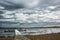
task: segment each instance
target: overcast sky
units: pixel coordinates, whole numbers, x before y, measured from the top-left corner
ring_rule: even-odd
[[[60,1],[60,0],[0,0],[0,4],[8,5],[9,7],[9,5],[12,6],[21,6],[26,8],[30,8],[39,7],[51,5],[59,5]]]
[[[20,13],[20,9],[18,10],[19,11],[18,14],[16,13],[17,15],[16,16],[18,20],[23,20],[19,22],[25,23],[24,22],[29,22],[29,23],[32,23],[32,22],[37,22],[37,23],[42,21],[43,22],[43,21],[46,22],[48,21],[51,22],[51,20],[53,20],[53,22],[57,22],[57,21],[60,22],[60,20],[59,20],[60,18],[59,17],[60,15],[59,14],[60,14],[60,11],[55,11],[50,13],[50,10],[43,10],[47,12],[45,15],[45,12],[41,11],[41,14],[40,14],[40,11],[38,13],[37,10],[33,10],[34,11],[37,13],[33,14],[32,10],[29,9],[27,10],[27,9],[24,9],[22,10],[22,13]],[[6,9],[9,6],[10,9],[12,9],[11,6],[13,6],[13,8],[15,7],[23,7],[23,8],[34,8],[37,7],[39,9],[39,7],[43,7],[43,8],[46,7],[47,9],[54,9],[58,7],[56,5],[60,6],[60,0],[0,0],[0,7],[2,5],[6,6]],[[8,15],[4,13],[3,16],[5,16],[7,18],[7,17],[13,17]],[[31,13],[31,15],[28,14],[23,14],[24,13],[24,10],[25,10],[27,13]],[[30,12],[27,12],[28,11],[30,10]],[[7,12],[10,13],[7,11]],[[40,18],[40,17],[42,17]],[[38,20],[38,19],[40,19]],[[45,20],[45,19],[47,19]],[[32,20],[30,21],[30,20]],[[56,20],[58,20],[56,21]],[[59,8],[58,8],[59,9]],[[17,10],[16,10],[17,11]],[[14,12],[15,13],[15,12]],[[58,15],[58,16],[57,15]],[[53,16],[54,16],[54,17]],[[9,20],[8,21],[9,21]],[[54,24],[54,23],[53,23]],[[39,24],[40,25],[40,24]]]

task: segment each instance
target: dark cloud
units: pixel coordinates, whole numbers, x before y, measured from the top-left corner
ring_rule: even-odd
[[[29,8],[40,7],[44,7],[52,5],[60,5],[60,0],[0,0],[0,5],[7,6],[5,7],[11,8],[9,7],[14,8],[14,7],[17,8]]]

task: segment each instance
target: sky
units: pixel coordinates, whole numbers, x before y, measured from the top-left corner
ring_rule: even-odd
[[[39,7],[43,7],[51,5],[59,5],[60,1],[60,0],[11,0],[13,1],[9,0],[0,0],[0,4],[2,5],[3,4],[9,6],[9,5],[12,6],[19,6],[20,7],[21,6],[25,8],[32,8]]]
[[[11,0],[0,0],[0,5],[6,5],[7,8],[9,5],[10,9],[12,9],[10,6],[13,6],[13,9],[16,6],[18,7],[19,6],[19,7],[22,6],[27,9],[22,9],[22,12],[18,12],[18,13],[16,13],[16,16],[18,20],[20,20],[21,21],[22,20],[22,21],[27,21],[28,20],[28,22],[32,22],[33,21],[33,22],[39,22],[39,21],[51,21],[52,20],[54,21],[55,20],[59,19],[59,14],[60,12],[59,11],[56,11],[57,12],[53,11],[53,12],[49,13],[51,10],[55,10],[56,8],[60,7],[60,4],[57,3],[60,3],[60,0],[58,0],[56,1],[56,0],[13,0],[11,1]],[[39,7],[42,7],[43,8],[45,7],[45,9],[43,9],[43,11],[40,12],[40,11],[37,10],[31,10],[29,8],[33,9],[34,8],[34,9],[36,8],[40,10]],[[8,17],[9,18],[9,17],[13,17],[13,16],[4,13],[3,16],[5,16],[6,19]],[[24,13],[31,13],[31,15],[28,14],[24,14]],[[45,12],[48,12],[46,14],[43,14],[45,10]],[[0,7],[1,8],[3,9],[3,7]],[[18,11],[21,11],[20,9]],[[7,11],[7,13],[10,13]],[[35,12],[36,14],[33,14]],[[56,14],[58,14],[56,15]],[[17,11],[17,10],[16,10]],[[25,12],[24,12],[25,11]],[[28,12],[27,11],[28,11]],[[58,15],[58,16],[57,16]],[[53,17],[54,16],[54,17]]]
[[[14,16],[13,15],[9,15],[8,13],[12,14],[15,13],[16,15],[15,15],[17,17],[17,19],[20,23],[34,23],[34,22],[39,23],[39,22],[60,22],[60,18],[59,17],[60,17],[60,4],[59,3],[60,3],[60,0],[13,0],[11,1],[11,0],[0,0],[0,9],[4,9],[4,5],[6,8],[10,8],[10,9],[16,8],[16,7],[18,8],[19,7],[19,9],[13,10],[13,11],[5,10],[5,12],[2,15],[4,18],[13,18]],[[13,20],[14,21],[14,19],[8,19],[8,20],[7,19],[5,21],[12,21]],[[59,11],[57,11],[56,9],[59,9]],[[39,8],[42,8],[43,10],[40,9]],[[4,21],[3,18],[2,21]],[[24,10],[23,8],[25,8]],[[54,11],[55,9],[56,11]],[[1,19],[0,19],[1,22]],[[59,15],[57,16],[57,15]],[[55,16],[53,17],[53,16]],[[3,7],[2,7],[3,6]],[[22,7],[22,8],[21,7]],[[20,9],[21,8],[21,9]],[[53,11],[52,10],[53,10]],[[26,13],[26,14],[25,14]]]

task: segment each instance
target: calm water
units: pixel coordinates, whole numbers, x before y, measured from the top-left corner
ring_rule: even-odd
[[[18,23],[10,22],[0,22],[0,27],[5,28],[3,27],[7,28],[5,27],[11,28],[15,28],[26,27],[39,27],[51,25],[60,25],[60,22],[46,22],[34,23],[20,23],[16,22]]]

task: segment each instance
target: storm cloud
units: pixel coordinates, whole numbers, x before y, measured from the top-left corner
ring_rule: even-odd
[[[40,7],[44,7],[52,5],[59,5],[60,1],[60,0],[0,0],[0,5],[4,5],[16,7],[25,8],[31,8]]]

